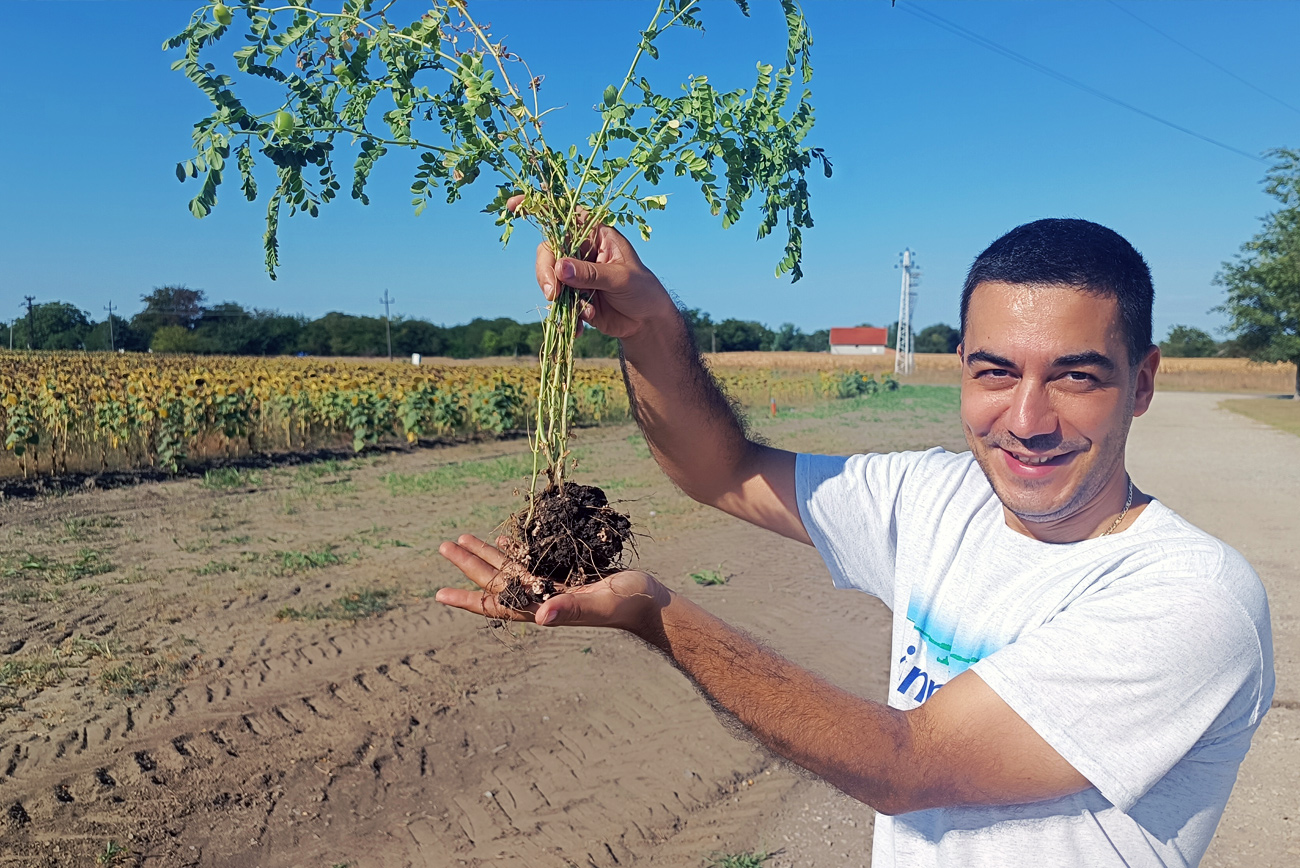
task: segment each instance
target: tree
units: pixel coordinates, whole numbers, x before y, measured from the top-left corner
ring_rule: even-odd
[[[203,316],[204,306],[204,291],[193,290],[183,285],[168,285],[154,288],[151,292],[140,296],[146,307],[131,319],[131,326],[145,336],[145,340],[151,343],[154,332],[165,326],[174,326],[189,330],[193,329]]]
[[[1252,359],[1259,361],[1289,361],[1298,366],[1293,397],[1300,401],[1300,150],[1276,149],[1268,152],[1275,162],[1265,178],[1265,192],[1280,201],[1283,207],[1263,217],[1261,231],[1243,245],[1236,258],[1224,264],[1214,281],[1227,289],[1227,299],[1215,310],[1227,313],[1230,319],[1227,329]]]
[[[955,328],[943,323],[938,323],[924,328],[916,337],[914,343],[914,351],[922,353],[934,353],[951,354],[956,352],[957,347],[961,340],[960,332]]]
[[[150,350],[157,353],[183,353],[190,354],[202,352],[201,339],[195,333],[179,325],[163,325],[152,334],[150,341]]]
[[[1209,333],[1194,327],[1178,325],[1171,328],[1167,338],[1159,344],[1163,356],[1179,358],[1188,358],[1211,357],[1218,353],[1219,345]]]
[[[116,314],[111,314],[111,336],[110,333],[110,319],[95,323],[87,334],[84,343],[86,349],[92,351],[126,350],[132,352],[142,352],[148,349],[148,340],[144,335],[130,325],[128,321]]]
[[[755,321],[744,321],[736,319],[728,319],[717,324],[716,330],[718,351],[726,352],[762,350],[771,345],[772,333],[763,325]]]
[[[30,327],[27,316],[17,320],[14,325],[14,347],[29,347],[45,350],[67,350],[84,349],[86,337],[91,332],[91,323],[86,313],[66,302],[48,302],[33,306]]]
[[[714,352],[716,347],[716,325],[709,314],[698,308],[681,308],[681,312],[687,323],[699,352]]]

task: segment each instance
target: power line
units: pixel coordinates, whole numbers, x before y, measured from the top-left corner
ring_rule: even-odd
[[[1300,115],[1300,108],[1295,107],[1261,88],[1175,38],[1139,16],[1114,0],[1108,0],[1110,4],[1124,13],[1186,51],[1268,98]]]
[[[1183,133],[1254,161],[1267,164],[1263,158],[1232,146],[1165,119],[1046,66],[947,20],[929,10],[908,4],[896,7],[904,11],[1039,72],[1083,91]]]

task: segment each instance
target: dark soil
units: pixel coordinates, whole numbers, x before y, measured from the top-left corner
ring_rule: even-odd
[[[549,487],[538,496],[533,509],[524,508],[512,516],[508,523],[510,542],[505,551],[512,561],[503,572],[506,583],[498,598],[505,605],[521,609],[566,589],[592,583],[624,568],[626,551],[633,550],[630,518],[610,506],[604,492],[598,487],[568,483],[561,488]]]

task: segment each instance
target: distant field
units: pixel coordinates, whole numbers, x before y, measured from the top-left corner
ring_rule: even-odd
[[[1162,361],[1157,383],[1158,388],[1179,391],[1232,392],[1274,394],[1292,394],[1297,369],[1290,363],[1257,363],[1242,359],[1198,358],[1169,358]],[[704,355],[717,371],[755,370],[811,372],[859,369],[866,372],[893,372],[894,360],[892,352],[882,356],[859,356],[788,352],[736,352]],[[955,385],[959,383],[960,373],[956,355],[940,354],[916,354],[916,373],[905,379],[908,383]]]

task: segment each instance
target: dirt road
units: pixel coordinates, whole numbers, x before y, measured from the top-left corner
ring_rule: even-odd
[[[711,854],[778,850],[767,866],[810,868],[868,865],[872,811],[799,774],[730,732],[678,673],[633,640],[597,631],[498,630],[432,603],[431,591],[457,578],[436,554],[437,543],[462,531],[487,533],[515,503],[520,443],[495,443],[255,474],[207,488],[192,480],[0,505],[0,666],[27,666],[26,686],[0,695],[0,866],[82,866],[96,863],[157,866],[542,866],[701,866]],[[1293,665],[1298,661],[1295,508],[1300,485],[1300,440],[1216,408],[1214,396],[1164,392],[1134,430],[1129,458],[1138,484],[1243,551],[1260,570],[1272,597],[1279,672],[1278,702],[1260,732],[1206,865],[1282,866],[1295,863],[1300,728]],[[792,658],[864,697],[883,697],[888,653],[888,614],[874,599],[833,590],[816,553],[696,506],[667,485],[630,428],[584,431],[580,467],[622,499],[645,534],[640,565]],[[961,445],[954,395],[939,389],[893,410],[868,400],[792,412],[759,425],[772,442],[804,450],[843,451]],[[713,568],[732,578],[722,587],[698,587],[687,574]]]

